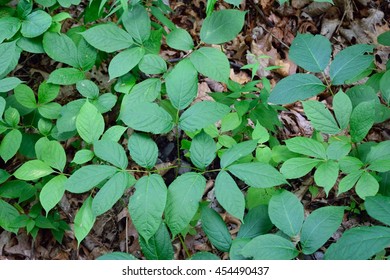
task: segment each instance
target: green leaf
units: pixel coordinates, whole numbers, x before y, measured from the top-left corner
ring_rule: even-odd
[[[122,105],[122,107],[125,102],[125,98],[128,102],[132,103],[139,102],[152,102],[160,96],[161,86],[161,82],[159,79],[155,78],[150,78],[146,80],[145,80],[140,83],[137,84],[131,89],[130,94],[125,95]]]
[[[114,56],[109,65],[108,71],[109,71],[110,80],[114,79],[114,78],[122,76],[126,74],[136,66],[140,61],[144,55],[145,51],[143,48],[137,47],[132,47],[134,48],[127,49]]]
[[[60,90],[60,86],[59,85],[49,84],[45,81],[39,85],[38,92],[38,103],[41,104],[45,104],[50,102],[54,100],[58,95]]]
[[[175,236],[186,228],[197,211],[199,206],[199,202],[201,199],[206,185],[206,181],[204,177],[198,173],[188,172],[176,178],[171,184],[168,189],[167,203],[165,210],[165,220],[173,236]]]
[[[22,142],[22,134],[19,130],[15,129],[13,129],[5,135],[1,142],[0,147],[0,155],[2,159],[3,159],[5,163],[12,158],[16,154],[20,147]]]
[[[167,75],[165,79],[166,83],[166,88],[168,96],[171,102],[174,107],[180,110],[186,108],[196,98],[198,89],[198,74],[192,63],[188,59],[184,59],[175,66],[171,72]]]
[[[375,117],[375,106],[374,101],[363,102],[358,104],[354,109],[351,114],[350,127],[351,140],[356,143],[362,141],[366,136],[374,123]]]
[[[252,240],[248,238],[237,238],[232,241],[232,244],[230,248],[229,255],[230,260],[248,260],[248,258],[244,257],[241,253],[242,249]]]
[[[323,187],[328,196],[329,192],[335,184],[339,174],[339,166],[337,162],[332,160],[328,160],[318,165],[315,173],[314,176],[315,183],[319,186]]]
[[[390,225],[390,197],[384,196],[367,196],[364,205],[366,209],[368,214],[375,219],[387,225]]]
[[[244,219],[244,223],[241,226],[237,235],[237,238],[253,238],[267,233],[274,227],[269,217],[268,212],[268,207],[265,205],[259,205],[249,210]]]
[[[304,209],[300,201],[295,195],[290,192],[283,190],[273,195],[269,203],[268,210],[270,219],[272,223],[290,237],[298,236],[300,232],[304,219]]]
[[[194,44],[191,36],[185,29],[179,28],[177,28],[173,30],[166,36],[166,41],[168,46],[174,49],[179,50],[188,51],[194,48]]]
[[[41,116],[47,119],[58,119],[60,115],[62,106],[58,103],[52,102],[51,103],[43,104],[42,105],[38,107],[38,111]]]
[[[0,36],[0,42],[1,44],[4,40],[8,40],[12,38],[19,30],[21,26],[21,22],[19,18],[6,16],[1,18],[0,19],[0,30],[2,30],[2,32]]]
[[[114,167],[105,165],[87,165],[89,166],[84,166],[79,169],[71,175],[65,185],[66,190],[73,193],[82,193],[88,191],[97,185],[104,180],[110,177],[115,174],[118,170]]]
[[[18,212],[13,206],[6,202],[1,199],[0,200],[0,227],[7,231],[14,232],[16,235],[18,231],[18,227],[15,227],[15,223],[17,218],[19,217],[19,213]]]
[[[346,81],[354,78],[369,68],[373,61],[373,55],[365,55],[364,53],[373,53],[373,46],[364,44],[358,44],[346,48],[338,53],[331,64],[330,69],[330,76],[333,85],[341,85],[347,82]]]
[[[313,36],[311,33],[303,34],[298,33],[291,45],[289,52],[289,57],[294,63],[308,71],[313,72],[321,72],[325,69],[329,62],[332,50],[330,41],[326,37],[319,35]]]
[[[53,141],[48,140],[47,138],[43,137],[36,142],[35,147],[36,154],[38,159],[50,165],[51,167],[63,172],[64,168],[66,164],[66,156],[65,151],[61,144],[57,141],[53,140]]]
[[[227,167],[236,161],[246,156],[251,155],[257,146],[257,140],[248,140],[250,141],[245,141],[238,144],[233,145],[233,146],[224,152],[221,158],[221,168],[225,168]]]
[[[46,32],[43,38],[43,47],[48,56],[53,59],[57,61],[65,63],[75,68],[79,68],[79,64],[77,58],[77,49],[75,43],[66,35],[62,33]]]
[[[89,161],[94,157],[94,153],[92,151],[84,149],[80,149],[82,150],[77,151],[72,162],[76,163],[77,164],[83,164]]]
[[[109,140],[100,140],[93,143],[94,147],[94,151],[95,155],[101,159],[110,163],[117,167],[121,168],[122,169],[126,169],[128,165],[128,160],[124,149],[121,145],[116,142]]]
[[[222,252],[228,252],[232,243],[232,239],[230,234],[227,228],[225,223],[219,214],[214,210],[208,207],[208,205],[201,205],[201,214],[202,228],[212,245]]]
[[[352,104],[350,98],[346,94],[341,91],[340,91],[334,96],[333,101],[333,109],[337,120],[341,129],[346,129],[349,123],[351,114],[352,112]]]
[[[23,82],[18,78],[14,77],[6,77],[8,78],[1,79],[0,82],[0,92],[7,92],[15,88]]]
[[[77,56],[78,62],[82,70],[85,71],[91,70],[95,64],[97,57],[97,50],[93,47],[80,35],[80,40],[78,41],[77,48]]]
[[[256,125],[252,132],[252,139],[257,140],[258,143],[263,143],[267,142],[270,138],[270,135],[267,129],[263,126],[262,126],[257,120]]]
[[[390,102],[390,70],[389,70],[385,72],[380,81],[379,87],[380,87],[381,94],[384,99],[387,103],[388,105]]]
[[[213,254],[209,252],[204,252],[200,251],[202,252],[198,252],[191,256],[192,257],[188,260],[220,260],[220,258],[214,254]]]
[[[308,173],[322,161],[318,159],[307,158],[305,157],[303,158],[291,158],[284,162],[280,170],[283,175],[288,179],[294,179],[299,178],[304,176]]]
[[[42,34],[46,31],[48,30],[52,23],[52,19],[50,15],[45,12],[41,10],[37,10],[33,12],[26,16],[26,18],[22,21],[21,32],[24,37],[31,38],[36,37]]]
[[[30,180],[35,180],[41,178],[50,174],[55,171],[49,166],[49,165],[44,162],[40,160],[32,160],[25,162],[22,166],[17,169],[13,175],[18,179],[27,181]]]
[[[370,174],[371,173],[365,172],[364,172],[357,183],[355,188],[356,192],[360,198],[364,199],[368,196],[373,196],[377,194],[379,190],[379,184],[375,177]]]
[[[11,127],[16,128],[18,127],[18,123],[20,122],[20,116],[19,112],[15,108],[9,107],[9,108],[5,110],[4,114],[4,118],[5,122],[11,126]]]
[[[17,44],[21,49],[28,52],[37,54],[41,54],[45,53],[45,52],[42,45],[42,40],[40,37],[30,38],[29,38],[22,37],[18,39]]]
[[[340,168],[342,171],[343,172],[347,174],[360,169],[364,166],[363,162],[361,162],[358,158],[350,156],[348,156],[341,158],[339,161]]]
[[[378,43],[383,45],[386,46],[390,46],[390,31],[385,31],[387,32],[384,32],[377,37],[377,39]]]
[[[300,74],[294,74],[283,79],[278,82],[272,91],[269,97],[268,102],[276,104],[286,104],[293,103],[300,100],[304,100],[308,98],[312,97],[324,91],[326,87],[321,81],[321,80],[313,75],[309,74]]]
[[[145,54],[139,63],[139,69],[143,72],[147,74],[158,74],[165,73],[167,70],[167,65],[164,59],[162,59],[159,55],[153,54]]]
[[[98,98],[99,94],[99,89],[97,85],[93,82],[89,80],[81,80],[76,83],[76,87],[78,92],[84,97],[93,99]]]
[[[257,162],[252,163],[245,163],[232,165],[227,168],[227,170],[234,174],[237,177],[243,181],[248,185],[252,187],[261,188],[267,188],[280,185],[287,183],[283,176],[278,172],[275,168],[268,164]]]
[[[266,234],[257,237],[253,239],[241,250],[241,254],[245,257],[252,258],[258,260],[289,260],[295,258],[299,253],[294,244],[288,240],[282,237],[272,234]]]
[[[123,106],[121,109],[121,118],[124,123],[130,127],[136,130],[158,134],[165,133],[171,130],[173,126],[173,121],[171,115],[161,107],[154,103],[145,102],[141,102],[130,106]]]
[[[160,223],[160,226],[154,236],[147,241],[141,236],[139,240],[142,251],[145,256],[148,260],[172,260],[174,256],[174,253],[172,245],[170,236],[167,228],[164,223]]]
[[[307,255],[312,254],[322,246],[332,235],[336,231],[340,225],[342,221],[344,213],[344,207],[328,206],[317,209],[311,213],[305,221],[303,225],[300,240],[302,247],[302,252]]]
[[[16,41],[12,41],[12,42],[0,44],[0,78],[4,77],[16,67],[20,56],[20,50],[16,45]]]
[[[231,4],[237,7],[242,3],[242,0],[224,0],[224,2]]]
[[[122,21],[124,26],[127,31],[132,37],[136,41],[139,43],[145,42],[150,36],[151,32],[151,22],[148,14],[145,8],[141,5],[135,5],[127,11],[123,13],[122,17]]]
[[[306,115],[315,129],[321,132],[329,134],[336,134],[340,132],[340,129],[334,118],[330,112],[323,103],[312,100],[302,102],[304,109]]]
[[[108,23],[110,24],[103,24],[95,26],[82,33],[81,34],[87,42],[95,48],[102,51],[109,53],[128,48],[134,44],[133,40],[131,36],[125,31],[114,24]]]
[[[91,101],[94,106],[98,109],[99,113],[105,113],[111,110],[115,105],[117,100],[117,96],[111,93],[105,93],[101,95],[96,99]]]
[[[313,157],[322,159],[326,159],[326,151],[324,146],[319,142],[313,139],[304,137],[295,137],[285,141],[287,147],[290,151],[301,154]]]
[[[342,179],[339,183],[338,190],[338,195],[340,195],[342,193],[346,192],[351,189],[352,189],[361,176],[363,172],[362,170],[357,170],[353,171]]]
[[[85,77],[84,72],[80,70],[73,68],[59,68],[61,69],[57,69],[52,72],[51,73],[47,81],[49,83],[60,85],[72,85],[84,79]]]
[[[138,180],[135,186],[136,191],[131,197],[128,206],[131,218],[138,232],[143,238],[147,242],[154,236],[159,228],[162,221],[162,215],[166,204],[167,196],[167,188],[161,176],[156,174],[145,176]]]
[[[230,67],[229,62],[225,54],[219,50],[211,47],[203,47],[191,53],[190,59],[197,71],[203,75],[212,79],[220,82],[227,83],[229,78],[230,72]]]
[[[89,196],[84,202],[77,213],[74,220],[74,232],[79,246],[81,242],[88,234],[92,228],[95,222],[96,218],[97,217],[93,214],[92,207],[92,197]]]
[[[141,166],[149,169],[153,168],[156,164],[158,156],[158,149],[157,145],[148,135],[140,133],[133,133],[129,139],[128,144],[128,148],[131,156],[134,161]]]
[[[42,189],[39,196],[39,200],[42,206],[45,210],[47,214],[52,209],[53,209],[62,198],[64,194],[65,190],[64,186],[67,179],[66,176],[62,175],[58,175],[45,184]]]
[[[24,84],[19,84],[14,90],[15,97],[18,102],[18,103],[27,108],[33,109],[37,107],[37,102],[35,98],[35,94],[34,93],[30,87]]]
[[[127,129],[126,127],[121,126],[117,125],[113,125],[115,126],[112,126],[104,132],[101,139],[104,140],[110,140],[116,142],[118,142],[122,136],[123,134]]]
[[[216,144],[211,136],[210,136],[202,130],[202,131],[195,136],[192,141],[190,148],[190,158],[193,164],[201,170],[205,170],[208,165],[215,159],[217,149]]]
[[[5,110],[6,104],[6,100],[4,98],[0,96],[0,119],[1,119],[3,114]]]
[[[368,169],[375,171],[381,172],[385,172],[389,171],[390,157],[390,141],[384,141],[380,143],[379,143],[371,148],[367,156],[366,161],[369,165]]]
[[[333,244],[326,250],[325,257],[326,260],[365,260],[370,258],[377,253],[390,245],[390,228],[379,226],[373,226],[371,227],[358,227],[345,231],[342,237],[337,242]]]
[[[237,218],[243,221],[243,219],[245,208],[245,199],[243,194],[232,177],[225,171],[221,171],[218,175],[215,182],[215,194],[217,199],[219,203],[228,213]]]
[[[12,180],[3,184],[0,189],[0,196],[4,198],[14,199],[18,199],[18,203],[21,203],[28,200],[36,195],[37,190],[35,186],[29,184],[25,181],[19,180]]]
[[[333,141],[335,142],[331,142],[328,147],[326,152],[329,159],[338,160],[339,160],[348,155],[352,148],[351,143],[344,141]]]
[[[224,117],[221,122],[221,132],[226,132],[232,130],[233,130],[238,127],[241,123],[242,122],[241,118],[237,112],[233,112],[224,116]]]
[[[96,260],[138,260],[137,258],[130,254],[129,254],[122,252],[113,252],[111,253],[106,254],[99,256],[101,257],[96,258]]]
[[[244,20],[246,12],[231,9],[227,9],[214,12],[204,20],[201,29],[200,33],[200,37],[202,41],[208,44],[221,44],[229,41],[234,39],[238,34],[241,30],[244,24]]]
[[[229,107],[223,104],[215,102],[209,101],[202,101],[195,104],[186,110],[181,116],[179,120],[179,127],[184,130],[192,132],[206,127],[218,121],[230,111]]]
[[[103,117],[93,105],[87,101],[81,108],[79,113],[76,119],[76,125],[77,131],[83,140],[88,143],[92,143],[97,140],[102,134],[104,130],[104,126],[105,126]]]
[[[129,174],[122,172],[118,172],[107,181],[103,186],[97,193],[93,199],[92,206],[92,211],[95,216],[98,216],[106,212],[112,208],[119,199],[123,196],[125,189],[129,186],[130,176]]]

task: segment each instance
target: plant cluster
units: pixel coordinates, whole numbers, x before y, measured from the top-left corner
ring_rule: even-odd
[[[0,156],[6,165],[0,171],[0,227],[14,233],[25,229],[34,239],[40,229],[49,229],[59,243],[71,222],[78,245],[88,235],[98,217],[113,208],[116,203],[127,201],[129,214],[138,233],[143,256],[148,259],[172,259],[174,254],[171,239],[179,238],[190,259],[214,259],[219,257],[206,251],[190,255],[182,238],[195,233],[194,228],[199,224],[216,251],[229,253],[229,259],[290,259],[314,253],[323,246],[340,226],[347,208],[342,205],[330,205],[318,208],[305,216],[302,203],[290,190],[289,183],[314,171],[314,185],[310,189],[313,194],[320,188],[327,194],[355,193],[361,200],[360,209],[365,209],[372,218],[385,225],[348,229],[338,241],[330,245],[325,254],[325,259],[369,259],[390,245],[390,180],[390,141],[378,142],[364,141],[372,126],[390,118],[390,70],[380,72],[374,65],[374,45],[360,44],[345,48],[332,58],[332,43],[321,35],[297,34],[289,51],[289,58],[308,73],[298,73],[284,78],[272,89],[266,78],[241,85],[230,79],[230,63],[220,45],[234,39],[243,28],[246,12],[234,8],[214,11],[215,1],[207,1],[207,16],[201,25],[198,45],[187,30],[177,27],[169,18],[170,8],[161,1],[120,1],[94,0],[89,2],[82,16],[75,25],[64,32],[62,24],[67,19],[76,21],[64,8],[80,4],[80,0],[21,0],[14,6],[3,0],[0,7]],[[302,101],[304,112],[315,130],[312,137],[294,137],[282,143],[276,136],[280,123],[278,112],[285,109],[281,105]],[[21,58],[32,54],[47,56],[59,65],[41,84],[26,83],[13,74]],[[229,214],[243,222],[234,240],[221,216],[204,196],[208,179],[215,179],[213,187],[217,203]],[[72,221],[61,219],[58,205],[65,193],[88,195]],[[175,164],[161,168],[156,138],[172,135],[177,150]],[[227,91],[209,93],[213,100],[196,101],[199,75],[226,84]],[[91,69],[108,64],[109,80],[113,81],[110,92],[104,91],[91,79]],[[161,57],[160,51],[163,40],[171,48],[182,53],[182,58],[176,64]],[[320,94],[329,94],[334,97],[331,109],[322,102],[308,99]],[[136,258],[132,255],[117,252],[103,256],[102,259]],[[64,88],[73,88],[75,97],[65,102],[60,96]],[[390,31],[378,37],[379,44],[390,46]],[[191,162],[190,172],[177,173],[185,160]],[[176,175],[169,184],[162,174],[171,169]],[[71,160],[66,147],[77,149]],[[237,7],[241,1],[224,1]],[[368,76],[366,83],[355,84]]]

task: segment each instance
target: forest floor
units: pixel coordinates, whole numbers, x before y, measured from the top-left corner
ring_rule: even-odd
[[[240,9],[248,11],[244,27],[237,38],[223,46],[225,52],[228,56],[231,64],[231,79],[241,84],[251,81],[251,71],[239,69],[247,64],[256,62],[254,58],[263,55],[270,56],[259,61],[263,67],[276,65],[283,67],[275,71],[258,70],[257,77],[268,77],[273,87],[282,78],[300,71],[298,67],[288,59],[289,46],[298,33],[322,34],[331,40],[334,54],[348,46],[359,43],[375,43],[378,35],[390,29],[390,0],[334,0],[335,6],[325,3],[314,3],[308,0],[292,0],[290,5],[280,5],[275,0],[243,0]],[[62,244],[58,243],[48,230],[40,230],[35,241],[22,230],[17,235],[0,230],[0,252],[4,252],[0,259],[94,259],[105,253],[115,251],[131,252],[137,257],[142,258],[138,241],[138,235],[128,214],[126,197],[112,209],[98,218],[92,230],[79,247],[72,231],[66,231]],[[343,231],[354,226],[367,223],[367,217],[363,217],[358,208],[354,209],[354,200],[348,193],[343,196],[336,197],[331,193],[328,197],[320,190],[316,196],[308,195],[308,188],[313,182],[312,176],[307,176],[301,184],[292,185],[293,190],[301,199],[306,211],[310,212],[314,209],[329,203],[339,205],[350,205],[347,218],[332,238],[337,241]],[[192,36],[198,40],[199,30],[205,17],[206,0],[186,1],[169,1],[173,12],[170,18],[175,24],[189,31]],[[41,82],[58,66],[46,56],[33,55],[22,57],[19,68],[13,74],[24,80],[31,80],[27,83],[33,88]],[[303,111],[300,102],[290,106],[279,116],[283,124],[278,133],[278,138],[282,140],[295,136],[310,136],[313,130]],[[77,210],[85,199],[83,195],[66,194],[60,203],[62,218],[71,224]],[[190,252],[207,251],[215,251],[199,228],[198,234],[186,236],[185,242]],[[210,98],[207,93],[214,92],[227,91],[226,86],[202,77],[199,81],[198,97],[203,99]],[[390,123],[386,122],[374,126],[366,139],[373,141],[390,140]],[[168,165],[176,159],[171,154],[175,148],[168,138],[156,140],[162,152],[160,158]],[[92,78],[100,87],[110,89],[111,85],[108,81],[107,65],[103,64],[92,72]],[[389,59],[390,53],[388,48],[377,48],[375,62],[379,69],[386,69],[385,62]],[[241,223],[225,213],[220,212],[234,237]],[[167,59],[179,59],[184,54],[163,45],[161,55]],[[185,259],[181,243],[177,240],[173,242],[175,253],[175,259]],[[73,99],[74,88],[68,87],[61,92],[64,104]],[[330,105],[332,96],[322,95],[316,98]],[[76,20],[68,19],[64,28],[79,24]],[[73,158],[74,152],[70,146],[66,148],[69,161]],[[83,10],[83,5],[72,10],[77,17]],[[219,0],[215,7],[230,6]],[[208,183],[210,190],[214,182],[211,176]],[[213,201],[213,193],[205,194]],[[115,122],[115,114],[108,122]],[[310,258],[322,258],[320,254]],[[223,260],[228,255],[219,255]]]

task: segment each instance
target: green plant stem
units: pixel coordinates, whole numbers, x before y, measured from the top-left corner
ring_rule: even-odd
[[[321,73],[326,84],[328,89],[332,95],[333,96],[334,96],[334,92],[332,91],[331,84],[327,78],[324,72],[321,72]]]
[[[178,236],[181,243],[186,254],[188,258],[191,256],[185,243],[183,238],[181,234],[178,235]]]

